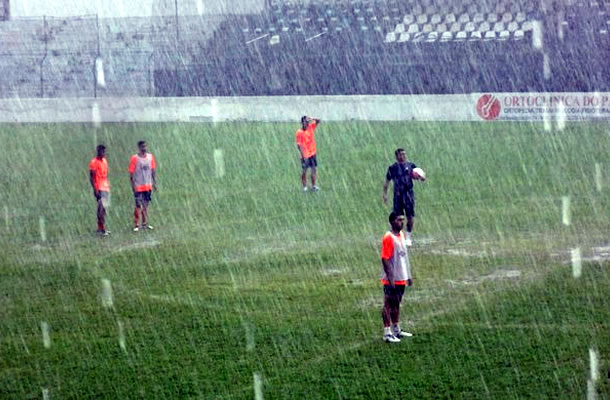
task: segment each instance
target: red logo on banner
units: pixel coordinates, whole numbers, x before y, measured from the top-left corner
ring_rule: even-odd
[[[501,104],[499,99],[491,94],[484,94],[478,99],[476,106],[476,111],[480,117],[486,120],[495,120],[499,116],[501,109]]]

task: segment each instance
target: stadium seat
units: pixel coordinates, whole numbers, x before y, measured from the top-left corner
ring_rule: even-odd
[[[463,24],[470,22],[470,15],[466,13],[460,15],[457,21]]]
[[[485,34],[484,39],[487,40],[495,40],[496,38],[496,32],[492,30],[488,30]]]
[[[468,32],[472,32],[475,31],[476,27],[475,23],[473,22],[467,22],[464,27],[464,31]]]
[[[525,35],[523,30],[518,30],[514,32],[513,36],[515,40],[519,40],[524,39]]]
[[[401,33],[405,31],[405,25],[401,23],[400,23],[398,24],[397,24],[394,30],[394,32],[399,33]]]
[[[431,23],[435,25],[441,23],[442,19],[440,15],[438,14],[433,14],[430,20],[430,24]]]
[[[455,37],[456,40],[461,41],[466,40],[468,37],[468,33],[464,31],[458,31]]]
[[[436,26],[436,31],[441,32],[446,32],[448,29],[446,24],[442,23]]]
[[[507,23],[511,22],[513,19],[513,15],[509,12],[505,12],[502,16],[502,22]]]
[[[521,23],[526,20],[526,17],[525,13],[519,11],[515,17],[515,21],[519,23]]]
[[[494,13],[489,13],[486,20],[490,23],[494,23],[498,21],[498,14]]]
[[[482,33],[479,31],[472,31],[469,36],[469,40],[481,40],[483,37]]]
[[[450,24],[452,24],[457,21],[455,14],[451,13],[450,13],[445,16],[445,23],[449,25]]]
[[[511,21],[506,28],[509,32],[513,32],[519,29],[519,24],[515,21]]]
[[[491,27],[489,23],[490,22],[484,21],[479,26],[478,30],[482,32],[486,32],[491,30]]]
[[[403,17],[403,21],[405,25],[409,25],[414,22],[415,22],[415,17],[411,14],[407,14]]]
[[[406,32],[411,34],[416,33],[420,31],[420,29],[419,25],[415,24],[411,24]]]
[[[524,21],[521,26],[521,29],[524,31],[529,31],[533,30],[533,22],[531,21]]]
[[[439,37],[439,33],[435,31],[431,31],[433,32],[429,32],[426,38],[426,42],[433,42],[437,41]]]
[[[406,32],[404,32],[400,34],[400,36],[398,40],[399,43],[409,41],[410,39],[410,34]]]
[[[418,16],[416,20],[416,23],[422,25],[428,22],[428,15],[426,14],[422,14]]]
[[[431,24],[425,24],[422,28],[422,32],[425,33],[429,33],[433,31],[434,31],[433,25]]]
[[[501,40],[508,40],[510,37],[510,32],[506,30],[503,30],[499,32],[498,37]]]
[[[485,19],[484,15],[482,13],[478,12],[476,13],[475,13],[472,19],[472,22],[477,23],[483,22]]]
[[[493,30],[497,32],[500,32],[506,30],[505,25],[503,22],[496,22],[493,27]]]
[[[462,28],[461,30],[462,24],[458,22],[454,22],[451,26],[450,31],[454,33],[456,33],[462,30]]]
[[[446,31],[442,33],[441,38],[440,40],[444,42],[453,40],[453,33],[449,31]]]

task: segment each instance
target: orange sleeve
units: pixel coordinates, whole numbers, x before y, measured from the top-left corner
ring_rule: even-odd
[[[298,130],[296,134],[296,144],[298,145],[302,145],[303,143],[303,138],[302,131],[300,130]]]
[[[386,260],[390,259],[393,255],[394,251],[394,243],[391,234],[387,234],[383,237],[382,241],[381,258]]]
[[[96,171],[97,168],[97,164],[95,163],[95,159],[92,159],[89,164],[89,170],[92,171]]]
[[[155,158],[151,153],[151,169],[154,170],[156,169],[156,162]]]
[[[137,155],[133,155],[130,160],[129,169],[128,167],[129,173],[133,174],[135,171],[135,170],[137,163]]]

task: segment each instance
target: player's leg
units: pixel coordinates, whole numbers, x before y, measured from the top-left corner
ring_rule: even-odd
[[[141,192],[135,192],[134,195],[135,206],[134,211],[134,226],[133,230],[134,232],[138,232],[140,228],[140,222],[141,200]]]
[[[406,197],[404,204],[405,210],[405,214],[407,219],[406,230],[406,246],[412,246],[413,242],[412,237],[412,233],[414,225],[415,211],[415,202],[413,194]]]
[[[393,334],[391,329],[392,323],[392,316],[394,312],[395,306],[395,300],[394,289],[396,288],[389,285],[384,285],[384,305],[382,311],[382,318],[384,327],[383,334],[383,338],[385,342],[393,343],[400,342],[400,339],[396,338]]]
[[[144,197],[141,210],[142,216],[142,225],[143,229],[147,229],[152,230],[153,228],[152,226],[148,224],[148,216],[149,206],[152,199],[151,196],[151,191],[146,191],[148,192],[144,192]]]
[[[318,165],[317,160],[317,156],[315,155],[309,159],[312,172],[311,171],[312,190],[314,191],[318,191],[319,189],[320,188],[316,185],[317,175],[317,167]]]
[[[307,181],[306,177],[307,169],[307,159],[303,159],[302,161],[301,159],[302,172],[301,177],[302,187],[302,191],[305,192],[307,191]]]
[[[97,215],[97,232],[98,234],[102,233],[105,229],[105,211],[102,200],[101,192],[97,192],[100,194],[96,196],[97,206],[96,217]]]
[[[397,285],[395,288],[395,299],[394,308],[392,311],[391,319],[392,321],[392,332],[395,337],[399,338],[410,337],[414,335],[410,333],[405,331],[400,328],[400,306],[406,287],[405,285]]]

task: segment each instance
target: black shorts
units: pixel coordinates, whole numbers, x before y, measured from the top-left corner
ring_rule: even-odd
[[[395,301],[399,303],[400,303],[402,299],[405,292],[406,286],[407,285],[393,285],[395,286],[387,285],[383,285],[385,297],[386,296]]]
[[[308,168],[316,168],[317,166],[317,160],[316,155],[311,156],[313,157],[306,158],[301,160],[302,168],[304,170],[306,170]]]
[[[98,195],[95,196],[98,203],[102,203],[101,204],[104,208],[108,208],[110,204],[110,192],[106,191],[98,191]]]
[[[141,192],[135,192],[134,194],[135,202],[135,206],[138,207],[144,206],[151,202],[151,191],[143,191]]]
[[[405,215],[407,217],[415,217],[415,199],[413,194],[410,194],[399,197],[394,198],[394,203],[393,212],[398,213]]]

